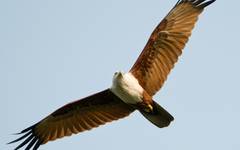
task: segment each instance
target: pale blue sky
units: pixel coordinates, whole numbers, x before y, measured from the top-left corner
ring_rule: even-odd
[[[0,149],[8,150],[13,149],[16,145],[6,145],[4,144],[18,137],[11,134],[19,131],[35,123],[59,107],[71,101],[88,95],[111,86],[112,74],[117,70],[128,71],[140,53],[153,29],[178,0],[163,1],[165,0],[156,0],[143,1],[135,0],[123,0],[119,1],[103,0],[99,1],[95,0],[82,1],[76,0],[43,0],[39,1],[25,0],[1,0],[0,5],[0,69],[0,106],[1,128]],[[137,111],[129,117],[93,130],[49,143],[39,148],[43,150],[57,149],[66,150],[86,149],[92,150],[101,149],[110,150],[135,149],[144,150],[148,149],[175,150],[201,150],[205,149],[232,150],[240,149],[240,108],[240,98],[239,94],[240,84],[240,66],[239,33],[240,22],[239,18],[240,12],[239,7],[240,1],[217,0],[213,5],[209,6],[201,16],[186,47],[182,56],[162,89],[154,98],[175,117],[175,121],[167,128],[161,129],[157,128],[143,118]]]

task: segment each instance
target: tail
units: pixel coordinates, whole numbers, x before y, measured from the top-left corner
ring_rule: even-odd
[[[151,122],[155,125],[160,128],[167,127],[170,123],[170,122],[174,120],[174,117],[169,113],[162,107],[157,103],[154,100],[153,103],[153,111],[151,112],[147,112],[143,110],[140,110],[141,114]]]

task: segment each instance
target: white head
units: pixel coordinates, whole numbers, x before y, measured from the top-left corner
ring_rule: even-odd
[[[118,71],[114,73],[112,82],[114,86],[119,84],[119,82],[121,82],[123,78],[124,73],[120,72],[122,71]]]
[[[116,71],[118,72],[115,72],[113,78],[113,82],[115,79],[119,79],[122,78],[124,73],[120,71]]]

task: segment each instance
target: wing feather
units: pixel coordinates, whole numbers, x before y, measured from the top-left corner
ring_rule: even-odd
[[[108,122],[122,118],[127,116],[136,109],[128,105],[123,102],[108,89],[78,101],[68,104],[54,112],[38,123],[22,131],[20,134],[24,134],[23,136],[9,143],[9,144],[24,140],[16,149],[18,149],[27,144],[26,150],[31,148],[36,149],[42,144],[67,136],[95,128]]]
[[[182,51],[190,36],[193,28],[198,19],[199,13],[200,15],[204,8],[214,2],[216,0],[208,0],[210,1],[202,0],[179,0],[173,8],[168,14],[160,23],[153,32],[150,37],[147,43],[139,57],[136,62],[133,66],[130,71],[138,80],[140,85],[145,89],[150,96],[154,95],[163,85],[170,71],[174,66],[174,64],[178,61],[178,57],[182,54]]]

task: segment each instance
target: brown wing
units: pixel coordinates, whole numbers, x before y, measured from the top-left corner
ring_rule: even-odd
[[[66,105],[59,109],[54,112],[38,123],[20,132],[20,134],[24,133],[24,135],[18,139],[11,142],[9,144],[25,139],[16,149],[18,149],[27,144],[27,149],[31,148],[36,149],[41,145],[53,140],[81,132],[97,127],[111,121],[128,116],[134,109],[128,105],[123,102],[108,89],[101,92],[85,98]]]
[[[139,84],[147,91],[150,96],[154,95],[162,86],[168,75],[170,71],[174,66],[182,52],[182,50],[187,42],[193,28],[197,20],[199,15],[203,10],[207,6],[214,2],[215,0],[206,1],[204,0],[182,0],[177,2],[175,6],[169,13],[160,23],[156,28],[151,35],[149,40],[136,62],[130,71],[139,81]]]

